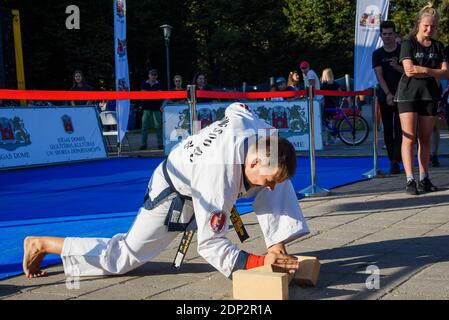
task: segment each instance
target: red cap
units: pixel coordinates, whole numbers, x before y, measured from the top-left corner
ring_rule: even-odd
[[[302,69],[309,68],[310,66],[310,64],[306,61],[301,61],[300,64],[300,68]]]

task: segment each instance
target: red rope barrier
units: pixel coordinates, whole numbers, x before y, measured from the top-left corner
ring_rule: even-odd
[[[187,91],[107,91],[52,91],[30,90],[0,90],[0,99],[29,100],[134,100],[183,99],[187,98]]]
[[[27,100],[142,100],[177,99],[187,99],[187,91],[94,91],[54,91],[32,90],[10,90],[0,89],[0,99]],[[306,96],[306,90],[294,91],[260,92],[233,92],[211,91],[198,90],[196,93],[196,98],[223,99],[266,99],[278,97],[289,98],[301,96]],[[314,95],[334,96],[347,97],[345,96],[368,95],[373,95],[373,89],[362,91],[340,91],[316,90]]]
[[[305,90],[299,91],[288,91],[266,92],[248,92],[250,93],[242,92],[231,92],[213,91],[209,91],[199,90],[195,92],[197,98],[202,98],[233,99],[257,99],[270,98],[281,97],[288,98],[300,96],[305,96],[306,94]]]
[[[359,91],[349,91],[329,90],[315,90],[314,92],[316,95],[331,96],[346,97],[351,96],[366,95],[370,95],[374,94],[372,89],[367,89],[369,90]]]

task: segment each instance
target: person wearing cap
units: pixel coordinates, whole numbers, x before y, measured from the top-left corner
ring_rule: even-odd
[[[301,61],[300,64],[300,68],[302,72],[304,81],[304,85],[306,89],[306,91],[309,85],[314,87],[315,90],[320,90],[321,84],[320,85],[320,80],[318,76],[315,71],[311,69],[309,62],[305,61]],[[315,96],[316,99],[320,100],[322,96]]]
[[[290,91],[295,90],[292,88],[287,86],[287,80],[283,77],[278,77],[273,85],[271,89],[271,91]],[[270,99],[272,100],[270,101],[284,101],[285,99],[281,97],[275,97]]]
[[[285,78],[283,77],[278,77],[275,82],[276,86],[279,92],[280,91],[286,91],[287,89],[287,82]]]

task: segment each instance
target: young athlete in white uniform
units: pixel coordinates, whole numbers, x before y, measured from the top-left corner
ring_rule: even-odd
[[[309,232],[290,179],[296,168],[296,156],[294,148],[287,140],[277,137],[277,131],[250,111],[246,105],[234,102],[226,109],[225,118],[212,124],[198,133],[180,142],[171,152],[166,160],[157,167],[150,180],[144,204],[140,209],[133,225],[127,234],[118,234],[111,238],[73,238],[27,237],[24,242],[24,272],[27,277],[37,277],[47,275],[40,268],[40,262],[47,253],[61,254],[66,276],[91,276],[124,274],[151,260],[165,248],[194,218],[197,226],[198,252],[209,263],[228,278],[238,269],[247,269],[265,264],[275,264],[293,273],[299,266],[296,258],[286,253],[285,244]],[[230,213],[237,199],[245,197],[255,197],[253,206],[263,233],[268,251],[265,256],[257,256],[241,250],[226,237],[230,222]]]

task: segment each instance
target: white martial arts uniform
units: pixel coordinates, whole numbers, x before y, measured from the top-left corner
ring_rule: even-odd
[[[280,242],[286,243],[306,234],[309,230],[300,209],[294,189],[290,180],[277,184],[273,191],[263,187],[250,188],[244,177],[243,167],[248,145],[262,134],[275,134],[276,130],[260,119],[244,105],[240,103],[233,103],[226,110],[224,119],[215,123],[182,141],[172,150],[167,159],[166,167],[171,181],[177,191],[182,195],[192,197],[197,227],[198,251],[201,256],[228,278],[235,270],[244,268],[248,255],[225,237],[230,223],[230,212],[237,199],[255,196],[253,206],[263,233],[267,247]],[[111,239],[99,238],[66,238],[61,255],[66,275],[77,276],[123,274],[149,261],[162,251],[180,232],[169,232],[165,224],[168,211],[176,195],[164,177],[162,164],[157,167],[148,184],[147,200],[139,212],[133,225],[127,234],[118,234]],[[181,215],[180,222],[187,223],[193,213]]]

